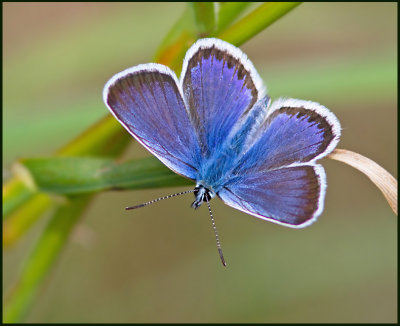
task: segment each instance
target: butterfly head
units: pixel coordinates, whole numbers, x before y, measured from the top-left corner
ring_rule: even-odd
[[[197,184],[194,190],[195,200],[192,204],[191,207],[195,209],[199,208],[203,202],[207,202],[211,200],[215,196],[215,192],[210,188],[212,187],[207,187],[201,184]]]

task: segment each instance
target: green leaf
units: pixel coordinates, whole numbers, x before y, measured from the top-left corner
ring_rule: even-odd
[[[15,170],[18,175],[26,181],[24,182],[39,191],[60,194],[81,194],[114,189],[138,189],[164,187],[183,185],[189,185],[190,181],[174,173],[154,157],[135,160],[120,164],[116,163],[110,159],[87,157],[52,157],[48,158],[35,158],[23,159],[16,166]]]

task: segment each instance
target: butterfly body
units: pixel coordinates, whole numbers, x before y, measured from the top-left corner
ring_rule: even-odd
[[[261,79],[250,60],[237,48],[219,39],[203,39],[196,42],[186,54],[180,79],[167,67],[159,64],[145,64],[130,68],[112,77],[104,87],[103,98],[110,111],[127,130],[134,137],[171,170],[195,182],[195,200],[191,206],[195,208],[217,196],[230,206],[262,219],[295,228],[309,226],[322,213],[326,187],[326,177],[323,167],[316,162],[331,152],[336,146],[340,137],[340,123],[328,109],[315,102],[291,99],[279,99],[271,104]]]
[[[197,184],[194,190],[195,200],[192,204],[191,206],[195,209],[199,208],[203,202],[208,202],[215,196],[215,192],[202,184],[200,183],[201,184]]]

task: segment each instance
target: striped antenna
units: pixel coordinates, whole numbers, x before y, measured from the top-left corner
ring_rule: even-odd
[[[152,200],[148,202],[143,203],[135,206],[126,207],[125,210],[129,210],[136,209],[142,207],[144,207],[159,201],[177,196],[189,193],[194,192],[194,190],[188,190],[182,192],[169,195]]]
[[[213,229],[215,234],[216,239],[217,247],[222,264],[226,267],[227,265],[226,263],[223,255],[221,246],[215,223],[211,209],[211,207],[207,197],[206,195],[205,197],[208,207],[211,220]]]

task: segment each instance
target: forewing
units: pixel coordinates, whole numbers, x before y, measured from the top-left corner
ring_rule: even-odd
[[[249,173],[252,174],[251,170],[269,170],[289,166],[299,165],[310,162],[314,162],[319,159],[329,154],[336,146],[340,137],[340,124],[335,115],[326,108],[319,104],[314,102],[290,99],[282,99],[273,103],[269,110],[265,121],[251,137],[246,140],[248,149],[238,163],[234,173],[245,174]]]
[[[199,146],[183,100],[179,84],[175,75],[168,67],[157,64],[144,64],[126,70],[112,77],[107,83],[103,92],[104,101],[111,112],[116,118],[128,131],[134,137],[167,166],[175,172],[191,179],[195,179],[198,164],[199,152]]]
[[[295,228],[301,228],[309,225],[314,222],[321,213],[323,209],[326,185],[325,178],[325,174],[322,166],[316,164],[291,167],[257,173],[238,176],[232,179],[217,195],[228,205],[264,220]]]
[[[262,81],[247,56],[237,48],[221,40],[209,38],[197,41],[187,52],[184,62],[181,77],[182,88],[191,120],[198,135],[203,157],[207,158],[221,146],[229,135],[233,127],[252,107],[257,101],[263,97],[265,92],[262,85]]]

